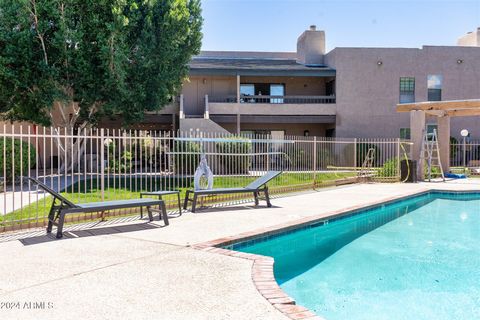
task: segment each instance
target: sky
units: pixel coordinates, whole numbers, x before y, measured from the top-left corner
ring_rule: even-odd
[[[365,0],[248,0],[202,0],[203,18],[204,18],[202,50],[249,51],[296,51],[296,38],[313,23],[319,30],[325,30],[327,51],[337,47],[412,47],[419,48],[423,45],[455,45],[457,38],[480,27],[480,0]]]

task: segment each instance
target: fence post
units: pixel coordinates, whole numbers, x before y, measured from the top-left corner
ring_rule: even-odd
[[[313,153],[314,151],[313,158],[313,188],[317,187],[316,186],[317,161],[317,138],[318,137],[314,136],[314,144]]]
[[[101,196],[101,200],[104,201],[105,187],[104,183],[105,165],[105,147],[104,134],[104,130],[102,127],[100,130],[100,167],[101,173],[100,171],[101,180],[100,184]]]
[[[357,152],[357,138],[354,138],[354,142],[353,155],[353,162],[355,170],[357,169],[357,156],[356,158]]]
[[[400,145],[401,141],[400,138],[397,138],[397,176],[399,181],[401,180],[400,163]]]

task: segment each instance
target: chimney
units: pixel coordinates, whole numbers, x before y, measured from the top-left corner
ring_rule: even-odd
[[[477,28],[477,30],[472,32],[469,32],[465,35],[461,37],[457,40],[457,46],[476,46],[476,47],[480,46],[480,28]]]
[[[316,25],[311,25],[308,30],[304,31],[297,40],[297,62],[307,65],[322,65],[325,53],[325,31],[317,30]]]

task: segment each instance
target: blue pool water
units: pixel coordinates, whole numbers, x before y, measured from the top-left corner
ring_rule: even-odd
[[[229,246],[235,250],[271,256],[275,259],[274,271],[277,281],[283,290],[299,303],[329,320],[384,319],[392,320],[403,319],[452,319],[463,320],[480,319],[480,194],[460,194],[433,192],[427,194],[371,209],[354,213],[348,217],[322,223],[287,233]]]

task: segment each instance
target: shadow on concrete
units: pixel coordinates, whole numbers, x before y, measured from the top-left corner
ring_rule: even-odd
[[[24,246],[30,245],[39,244],[52,241],[59,241],[69,239],[88,237],[124,233],[147,230],[152,229],[156,229],[165,227],[164,225],[160,225],[148,223],[143,223],[139,224],[133,224],[113,226],[99,228],[95,228],[84,230],[80,230],[64,231],[62,239],[56,239],[55,234],[56,236],[55,228],[52,233],[48,234],[20,239],[19,240]]]

